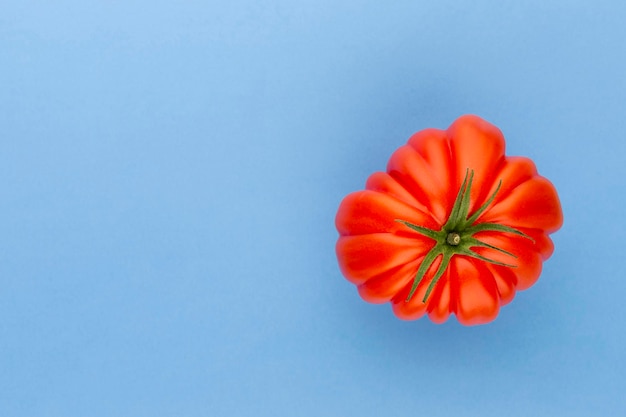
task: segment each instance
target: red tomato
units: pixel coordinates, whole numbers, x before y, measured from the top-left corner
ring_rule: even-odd
[[[563,219],[560,203],[554,185],[538,174],[533,162],[528,158],[504,156],[505,140],[498,128],[476,116],[468,115],[458,118],[447,130],[427,129],[415,134],[391,156],[386,173],[376,172],[369,177],[364,190],[348,194],[341,203],[335,219],[340,236],[335,247],[340,268],[345,277],[357,286],[362,298],[371,303],[391,303],[395,314],[401,319],[412,320],[427,314],[436,324],[446,321],[452,312],[463,325],[483,324],[495,319],[501,306],[512,300],[516,290],[524,290],[533,285],[540,275],[542,264],[553,252],[553,245],[548,235],[561,227]]]

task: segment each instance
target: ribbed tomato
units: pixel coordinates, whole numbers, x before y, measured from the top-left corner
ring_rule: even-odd
[[[495,319],[501,306],[511,301],[517,290],[527,289],[535,283],[542,269],[542,262],[551,256],[554,248],[548,235],[561,227],[563,219],[560,203],[554,185],[538,174],[533,162],[529,158],[505,156],[505,141],[499,129],[477,116],[468,115],[458,118],[447,130],[427,129],[415,134],[391,156],[386,173],[376,172],[369,177],[364,190],[348,194],[341,203],[335,220],[340,236],[335,247],[341,271],[348,280],[356,285],[362,298],[371,303],[391,303],[395,314],[402,319],[417,319],[427,314],[433,322],[443,323],[453,313],[463,325],[483,324]]]

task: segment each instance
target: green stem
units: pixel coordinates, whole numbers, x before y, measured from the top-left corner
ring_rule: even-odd
[[[475,234],[481,232],[496,232],[512,234],[526,238],[534,242],[532,238],[519,230],[507,225],[495,223],[480,223],[474,224],[480,217],[492,204],[502,185],[500,180],[495,190],[482,206],[470,215],[469,211],[471,203],[470,198],[474,175],[474,170],[467,169],[464,179],[456,197],[448,219],[440,230],[435,230],[400,219],[395,220],[421,235],[434,240],[436,244],[425,256],[418,268],[409,293],[406,299],[407,302],[412,298],[419,285],[424,279],[426,274],[437,258],[441,256],[441,262],[427,289],[422,302],[426,302],[440,279],[444,274],[454,256],[464,256],[473,258],[496,265],[513,268],[517,266],[490,259],[477,253],[471,248],[480,247],[496,251],[515,259],[515,254],[475,238]]]

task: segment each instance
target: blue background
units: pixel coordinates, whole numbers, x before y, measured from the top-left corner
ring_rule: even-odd
[[[415,416],[484,416],[621,415],[626,412],[624,221],[626,101],[626,6],[620,1],[398,1],[388,4],[378,1],[68,1],[2,1],[0,13],[0,416]],[[361,300],[336,266],[334,216],[341,197],[362,187],[369,173],[384,169],[387,159],[413,132],[428,127],[444,128],[465,112],[480,115],[504,130],[508,154],[530,156],[559,190],[565,217],[564,227],[553,236],[557,248],[536,285],[516,298],[491,325],[465,328],[452,319],[442,326],[423,320],[406,323],[395,318],[388,305],[370,305]]]

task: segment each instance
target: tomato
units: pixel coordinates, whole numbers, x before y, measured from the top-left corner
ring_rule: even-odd
[[[552,255],[554,248],[549,235],[561,227],[564,218],[555,187],[545,178],[539,175],[533,162],[529,158],[505,156],[505,140],[499,128],[476,116],[467,115],[459,118],[446,130],[426,129],[415,134],[391,156],[386,171],[371,174],[364,189],[347,195],[340,204],[336,217],[336,226],[340,236],[336,245],[336,253],[342,274],[356,286],[361,297],[371,303],[391,303],[395,315],[402,319],[413,320],[426,315],[434,322],[443,323],[453,313],[463,325],[485,324],[495,319],[501,307],[513,299],[516,291],[529,288],[537,281],[542,269],[542,263]]]

